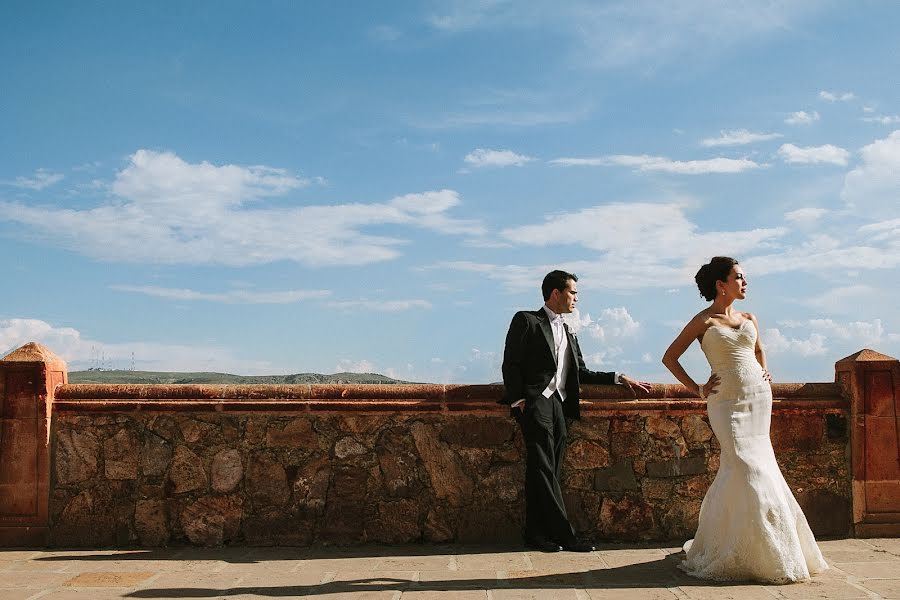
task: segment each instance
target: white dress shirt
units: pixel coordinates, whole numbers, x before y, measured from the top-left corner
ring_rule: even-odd
[[[546,389],[542,393],[544,397],[549,398],[556,391],[563,402],[566,398],[565,383],[570,364],[570,355],[568,351],[568,336],[566,335],[564,323],[562,315],[555,312],[545,305],[543,307],[549,318],[554,341],[553,347],[556,364],[556,371],[554,376],[549,383]]]

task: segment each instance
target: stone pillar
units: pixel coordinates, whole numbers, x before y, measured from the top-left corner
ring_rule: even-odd
[[[50,421],[52,400],[56,387],[67,382],[67,368],[65,363],[46,348],[36,343],[28,343],[4,357],[0,362],[0,546],[43,546],[47,544],[49,531],[50,442]]]
[[[853,528],[856,537],[900,536],[900,417],[900,360],[866,349],[836,362],[836,381],[841,384],[850,401],[850,428]]]

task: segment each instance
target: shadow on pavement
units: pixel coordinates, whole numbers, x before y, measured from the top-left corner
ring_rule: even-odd
[[[252,595],[271,597],[301,597],[331,594],[343,594],[396,591],[445,591],[475,589],[534,590],[560,588],[665,588],[684,584],[699,585],[707,584],[723,587],[729,584],[705,582],[690,578],[676,568],[682,557],[675,555],[666,555],[655,561],[618,567],[541,575],[511,576],[506,579],[484,578],[414,581],[389,577],[379,577],[376,571],[372,577],[310,585],[224,587],[220,589],[187,587],[148,589],[138,590],[122,596],[128,598],[204,598]]]

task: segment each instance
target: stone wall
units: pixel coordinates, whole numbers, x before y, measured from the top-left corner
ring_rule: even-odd
[[[501,394],[498,386],[385,386],[283,386],[105,386],[66,385],[56,395],[51,443],[50,544],[59,546],[258,545],[285,545],[430,542],[519,542],[524,511],[524,449],[517,423],[492,401]],[[582,421],[572,424],[563,478],[565,499],[577,531],[595,539],[684,541],[694,532],[701,500],[716,473],[719,455],[702,403],[691,398],[680,386],[655,386],[648,400],[625,400],[619,387],[586,386]],[[780,466],[818,535],[843,535],[849,532],[851,497],[845,400],[835,384],[776,385],[772,437]]]

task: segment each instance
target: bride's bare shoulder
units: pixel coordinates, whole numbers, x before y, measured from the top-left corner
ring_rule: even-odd
[[[700,329],[704,330],[710,325],[711,313],[707,308],[698,313],[688,322],[687,327],[694,329]]]

